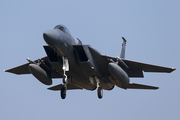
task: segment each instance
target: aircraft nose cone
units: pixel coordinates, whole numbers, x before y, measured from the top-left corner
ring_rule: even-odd
[[[59,35],[58,31],[57,31],[53,29],[52,30],[48,30],[43,33],[43,37],[47,44],[51,45],[55,45],[58,41],[60,39],[60,35]]]

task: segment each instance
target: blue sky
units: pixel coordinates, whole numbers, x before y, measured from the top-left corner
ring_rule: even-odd
[[[106,0],[100,1],[95,0],[87,1],[78,0],[70,1],[69,0],[37,1],[33,0],[29,1],[18,0],[12,1],[1,1],[0,8],[0,42],[1,60],[0,67],[1,69],[0,74],[1,78],[0,91],[0,120],[24,120],[41,119],[45,120],[56,119],[78,119],[83,120],[102,119],[145,120],[171,120],[180,120],[180,96],[179,91],[180,79],[179,69],[180,53],[180,1],[176,0],[169,1],[167,0],[154,0],[150,1],[138,0],[134,1],[130,0],[129,1],[115,0],[110,1]],[[158,73],[144,73],[145,78],[130,78],[131,82],[157,86],[161,88],[155,91],[141,90],[124,90],[116,87],[111,91],[104,91],[103,99],[99,100],[95,91],[80,90],[70,91],[67,92],[67,97],[64,101],[60,97],[60,93],[47,90],[48,86],[43,85],[31,75],[17,75],[3,72],[3,70],[27,63],[26,56],[33,60],[46,56],[43,46],[46,44],[43,39],[42,35],[45,30],[51,29],[58,24],[64,24],[70,31],[74,38],[79,38],[85,44],[89,44],[103,54],[114,56],[119,56],[122,42],[121,36],[127,38],[126,58],[132,60],[164,66],[177,68],[177,70],[170,74]],[[62,79],[55,79],[53,85],[61,83]]]

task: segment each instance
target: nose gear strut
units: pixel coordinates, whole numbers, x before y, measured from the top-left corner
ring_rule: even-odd
[[[68,59],[67,58],[63,56],[62,58],[63,60],[63,67],[62,68],[64,72],[63,79],[64,87],[61,88],[61,98],[64,99],[65,99],[66,95],[67,88],[68,78],[66,74],[64,73],[67,71],[69,71],[69,66]]]

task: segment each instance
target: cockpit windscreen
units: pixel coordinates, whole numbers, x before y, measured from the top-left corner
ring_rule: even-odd
[[[67,34],[71,35],[68,29],[63,25],[57,25],[57,27],[56,25],[54,29],[58,29],[62,31]]]

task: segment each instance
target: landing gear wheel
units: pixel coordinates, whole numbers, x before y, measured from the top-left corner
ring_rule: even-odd
[[[67,88],[63,87],[61,89],[61,98],[64,99],[66,98],[66,89]]]
[[[97,90],[98,97],[100,100],[103,96],[103,89],[100,87],[98,87]]]

